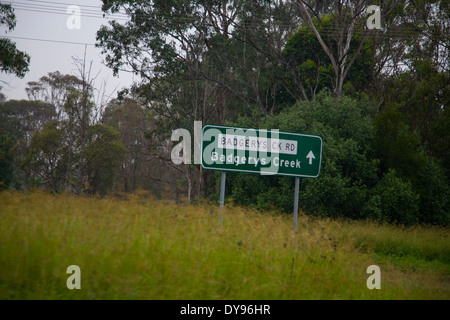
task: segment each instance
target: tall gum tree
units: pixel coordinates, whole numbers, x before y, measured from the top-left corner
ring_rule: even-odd
[[[351,55],[352,43],[355,32],[358,26],[366,25],[368,15],[366,10],[370,5],[374,5],[374,1],[368,0],[361,0],[353,1],[349,0],[321,1],[316,2],[303,0],[295,0],[297,5],[298,12],[304,22],[314,33],[319,44],[330,60],[334,70],[334,95],[339,98],[342,96],[344,82],[352,65],[360,54],[365,42],[370,35],[380,30],[366,28],[362,30],[362,35],[361,40],[355,51]],[[320,24],[322,14],[333,16],[334,26],[326,32],[321,34],[312,19],[317,18]],[[384,5],[380,14],[381,21],[392,12],[399,2],[395,1],[390,1]],[[328,39],[332,38],[335,43],[333,47]]]

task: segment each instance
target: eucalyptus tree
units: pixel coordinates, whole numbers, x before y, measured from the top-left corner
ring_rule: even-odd
[[[7,38],[0,38],[0,72],[13,74],[22,79],[29,70],[30,56],[26,53],[17,49],[16,44]],[[6,29],[5,33],[12,31],[16,25],[16,17],[14,13],[14,10],[10,4],[0,3],[0,26],[4,25]]]
[[[128,16],[128,21],[124,23],[112,21],[97,32],[97,45],[103,49],[106,63],[117,74],[119,70],[126,70],[141,76],[142,82],[135,84],[132,91],[137,94],[146,106],[154,112],[157,127],[166,132],[158,132],[168,141],[171,130],[179,128],[193,129],[194,120],[222,124],[229,120],[235,120],[241,116],[256,114],[265,116],[276,109],[276,95],[281,83],[276,81],[284,39],[295,29],[296,24],[286,20],[287,15],[292,20],[295,14],[292,9],[286,16],[286,8],[292,8],[292,4],[281,1],[261,0],[257,1],[235,0],[145,1],[118,1],[103,1],[103,11],[107,14],[121,12]],[[199,185],[203,184],[203,174],[199,167],[185,168],[189,177],[191,169],[198,177]]]

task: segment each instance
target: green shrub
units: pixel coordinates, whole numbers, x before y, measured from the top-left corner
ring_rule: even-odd
[[[280,209],[285,212],[290,212],[293,210],[294,188],[294,179],[287,177],[266,177],[252,174],[230,173],[227,176],[227,189],[234,202],[242,205],[249,206],[258,210],[272,210]]]
[[[15,143],[15,137],[9,134],[5,134],[0,137],[0,191],[8,189],[13,179],[14,173],[14,159],[13,150]]]
[[[450,187],[445,172],[433,159],[429,159],[426,165],[419,170],[418,171],[414,180],[414,186],[416,191],[420,196],[420,221],[428,223],[446,226],[450,224]]]
[[[363,210],[366,214],[367,217],[378,219],[389,222],[393,222],[404,225],[410,225],[418,222],[419,216],[419,208],[420,198],[418,194],[414,192],[411,182],[406,182],[397,176],[395,170],[389,170],[372,191],[372,195],[366,206]]]

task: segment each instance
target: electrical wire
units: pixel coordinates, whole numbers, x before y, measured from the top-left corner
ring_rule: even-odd
[[[32,12],[70,16],[66,9],[71,4],[51,1],[34,0],[33,3],[25,1],[7,2],[12,5],[14,9]],[[119,12],[109,15],[101,11],[101,6],[80,5],[80,17],[92,18],[106,20],[129,21],[130,17],[128,14]],[[148,18],[156,23],[182,23],[191,22],[196,18],[185,16],[178,16],[152,13],[152,16]],[[376,30],[378,36],[385,38],[405,38],[418,35],[421,31],[410,30],[409,34],[399,30],[384,30],[380,31]],[[233,27],[251,30],[259,30],[267,27],[267,24],[261,22],[241,23],[232,25]],[[336,34],[336,28],[332,26],[320,29],[321,36],[332,36]],[[292,24],[287,21],[278,21],[271,26],[283,28],[284,27],[289,28]],[[21,38],[29,40],[69,43],[73,43],[71,42],[47,39]],[[298,28],[296,32],[312,33],[312,31],[307,28],[304,30]],[[360,35],[365,31],[354,29],[353,34]],[[145,12],[134,13],[135,16],[146,15]],[[160,21],[154,17],[158,16],[164,20]],[[99,10],[86,9],[84,8],[94,8]],[[81,44],[84,45],[94,45],[92,44]],[[35,3],[44,3],[42,5]],[[4,1],[0,3],[6,3]]]
[[[87,46],[95,46],[95,44],[85,43],[79,42],[65,41],[61,40],[43,39],[36,38],[22,37],[13,36],[5,35],[7,36],[2,36],[2,38],[18,39],[23,40],[27,40],[45,42],[49,42],[67,44],[71,44]]]
[[[5,4],[10,4],[14,10],[43,13],[54,14],[71,15],[67,11],[71,4],[66,4],[54,2],[43,1],[23,2],[24,1],[13,2],[1,1],[0,3]],[[112,14],[107,14],[102,11],[100,6],[77,5],[73,4],[80,9],[80,17],[103,19],[129,20],[129,17],[124,13],[120,12]],[[36,4],[35,2],[46,3],[50,3],[53,5],[46,4],[44,5],[40,4]],[[95,10],[89,8],[94,8],[98,10]]]
[[[14,6],[14,9],[33,12],[68,15],[67,10],[70,4],[50,1],[34,0],[33,2],[21,1],[9,3]],[[118,12],[113,14],[109,14],[102,11],[100,6],[96,6],[82,5],[76,6],[80,7],[80,17],[126,21],[130,21],[130,15],[123,12]],[[196,17],[191,17],[184,15],[168,14],[152,12],[148,19],[157,22],[156,16],[165,20],[160,22],[184,23],[195,21]],[[246,24],[241,22],[238,26],[250,29],[257,29],[268,26],[263,22],[250,22]],[[281,27],[288,27],[292,26],[291,21],[278,20],[272,24]],[[333,34],[338,30],[333,26],[331,26],[320,32],[327,34]],[[137,17],[150,14],[143,12],[135,12],[132,16]],[[404,32],[396,31],[391,31],[392,34],[402,35]],[[95,8],[99,10],[83,9],[84,7],[89,8]],[[48,3],[45,5],[35,4],[35,2],[40,3]],[[385,34],[389,34],[389,30],[385,30]],[[53,6],[55,4],[58,6]]]
[[[58,2],[49,1],[37,0],[31,0],[28,2],[39,3],[47,3],[51,4],[66,5],[64,6],[71,5],[76,5],[82,7],[98,8],[102,7],[96,6],[87,5],[81,4],[74,4],[76,3],[70,4]]]

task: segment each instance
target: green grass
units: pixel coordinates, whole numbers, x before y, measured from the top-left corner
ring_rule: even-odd
[[[298,232],[293,234],[291,217],[257,212],[244,208],[226,206],[223,227],[218,226],[217,207],[205,205],[176,205],[169,202],[153,200],[142,195],[123,200],[113,199],[78,198],[67,195],[52,195],[39,192],[28,194],[2,192],[0,198],[0,299],[437,299],[450,299],[450,246],[448,229],[425,227],[402,228],[366,222],[337,221],[299,217]],[[67,275],[66,270],[69,265],[78,265],[81,270],[81,290],[69,290],[66,286]],[[381,290],[368,290],[366,268],[374,263],[381,268]]]

